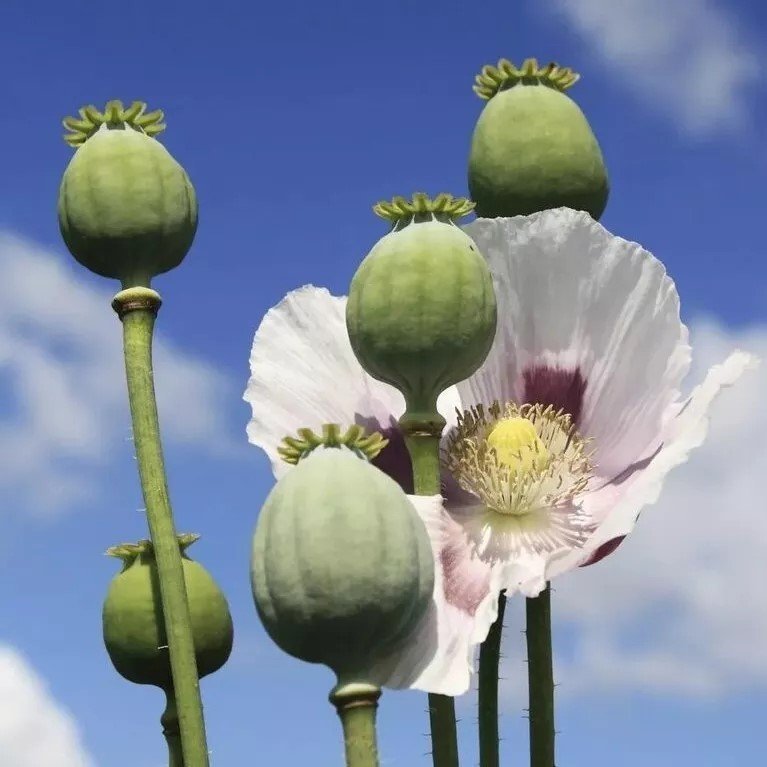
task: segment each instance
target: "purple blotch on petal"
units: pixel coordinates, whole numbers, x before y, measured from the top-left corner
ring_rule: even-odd
[[[375,466],[397,482],[405,493],[413,495],[414,490],[412,462],[403,437],[396,420],[392,417],[388,425],[384,426],[375,419],[357,414],[354,422],[364,427],[368,432],[377,431],[390,443],[370,462]]]
[[[627,536],[619,536],[604,543],[595,550],[587,560],[579,566],[582,567],[593,565],[614,552]]]
[[[631,478],[636,472],[646,469],[662,449],[664,443],[661,443],[654,452],[654,453],[646,458],[632,464],[625,469],[602,487],[610,485],[619,485]],[[623,535],[612,539],[604,543],[595,550],[586,561],[579,566],[583,567],[588,566],[596,563],[613,553],[627,536]],[[637,514],[637,522],[639,518],[639,514]]]
[[[583,400],[587,382],[583,377],[579,368],[569,369],[544,365],[535,365],[523,371],[524,389],[524,402],[533,404],[550,405],[557,409],[561,409],[570,414],[574,424],[578,424],[582,412]]]

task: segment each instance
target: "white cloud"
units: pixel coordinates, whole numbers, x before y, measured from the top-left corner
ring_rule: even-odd
[[[767,687],[767,597],[763,588],[767,580],[767,364],[746,373],[734,388],[724,391],[714,406],[706,444],[692,453],[690,461],[670,474],[658,504],[644,510],[634,532],[615,553],[597,565],[566,574],[554,582],[553,611],[559,641],[557,669],[560,696],[588,693],[638,691],[696,697],[714,697]],[[748,350],[767,361],[767,326],[732,332],[709,320],[692,324],[692,341],[695,360],[690,382],[699,382],[709,366],[724,359],[735,346]],[[518,658],[506,675],[519,681]]]
[[[20,654],[11,647],[0,645],[0,751],[3,767],[93,767],[94,763],[84,747],[75,721],[52,697],[42,679]]]
[[[16,236],[0,231],[0,466],[0,491],[19,493],[31,511],[46,512],[66,508],[96,492],[107,461],[130,436],[130,422],[124,373],[120,322],[109,305],[114,292],[93,288],[76,277],[76,266]],[[169,443],[191,443],[210,450],[221,450],[229,445],[223,412],[227,398],[234,400],[229,381],[206,363],[187,354],[165,341],[160,333],[155,344],[155,378],[163,436]]]
[[[747,125],[749,112],[749,94],[753,86],[761,82],[760,58],[725,7],[710,0],[555,0],[551,7],[573,27],[617,76],[652,108],[663,111],[690,134],[698,136],[727,132]]]

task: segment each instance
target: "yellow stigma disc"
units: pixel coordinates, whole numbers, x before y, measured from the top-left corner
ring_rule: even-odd
[[[499,421],[488,435],[487,440],[488,445],[494,449],[500,463],[508,467],[515,473],[524,474],[534,470],[542,472],[548,465],[550,456],[548,451],[539,437],[533,424],[529,420],[522,417],[508,417]]]

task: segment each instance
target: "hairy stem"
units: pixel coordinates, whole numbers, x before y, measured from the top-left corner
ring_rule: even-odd
[[[166,708],[161,718],[161,722],[168,747],[168,763],[169,767],[184,767],[184,765],[175,695],[172,687],[166,690]]]
[[[555,730],[554,725],[554,691],[552,661],[552,643],[550,605],[550,587],[548,583],[546,588],[537,598],[527,598],[526,603],[529,699],[530,767],[554,767]]]
[[[348,684],[335,688],[330,695],[330,700],[335,706],[343,726],[346,763],[346,767],[378,767],[378,758],[375,720],[378,700],[381,694],[380,689],[371,685],[363,684]]]
[[[479,666],[478,706],[479,710],[479,739],[480,767],[499,767],[498,689],[501,640],[506,599],[502,591],[499,596],[497,620],[491,626],[487,637],[480,647]]]
[[[147,288],[133,288],[119,292],[112,304],[123,322],[125,365],[136,455],[151,539],[155,554],[179,725],[185,767],[208,767],[208,753],[189,609],[182,567],[181,555],[170,504],[161,445],[152,369],[152,338],[156,313],[160,303],[159,295]]]
[[[427,419],[412,417],[407,413],[399,421],[411,459],[413,467],[414,491],[416,495],[437,495],[441,491],[440,468],[440,436],[445,424],[444,419],[435,412]],[[430,693],[428,697],[432,748],[433,767],[458,767],[459,761],[458,755],[457,732],[454,698]]]
[[[457,730],[454,699],[452,697],[436,694],[429,694],[428,698],[432,747],[432,759],[433,767],[458,767],[459,761],[457,739]]]

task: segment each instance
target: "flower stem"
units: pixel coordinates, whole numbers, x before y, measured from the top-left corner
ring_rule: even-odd
[[[166,708],[161,718],[161,723],[163,727],[163,733],[166,739],[169,757],[168,762],[169,767],[184,767],[183,755],[182,751],[178,718],[175,695],[172,686],[165,691],[167,703]]]
[[[432,744],[432,762],[434,767],[458,767],[459,762],[458,755],[456,718],[454,701],[452,697],[436,694],[429,694],[428,698]]]
[[[112,304],[123,324],[125,365],[136,455],[151,539],[155,554],[174,690],[177,706],[181,740],[185,767],[208,767],[208,753],[189,609],[182,567],[181,554],[170,505],[161,445],[152,369],[152,338],[156,314],[161,302],[159,294],[147,288],[130,288],[117,294]]]
[[[550,602],[550,587],[547,583],[546,589],[536,598],[527,598],[526,603],[529,699],[530,767],[554,767],[554,745],[555,741],[554,718],[554,691],[552,661],[552,644]]]
[[[410,455],[413,468],[414,492],[418,495],[438,495],[441,491],[440,466],[440,437],[446,422],[436,411],[427,418],[420,416],[416,417],[406,413],[400,420],[400,426]],[[454,698],[430,693],[428,697],[432,746],[432,757],[433,767],[458,767],[459,761],[458,755],[457,732]]]
[[[499,596],[497,620],[491,626],[487,637],[480,647],[478,701],[479,707],[479,739],[480,767],[499,767],[498,690],[501,639],[506,598],[502,591]]]
[[[336,708],[342,723],[344,738],[346,762],[347,767],[378,767],[376,728],[375,722],[377,705],[381,692],[377,686],[357,683],[336,686],[328,698]]]

